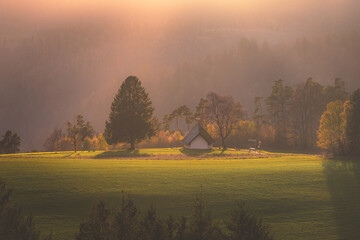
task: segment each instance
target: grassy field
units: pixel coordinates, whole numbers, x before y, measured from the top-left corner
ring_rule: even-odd
[[[265,152],[250,154],[246,151],[229,150],[224,153],[219,151],[203,152],[185,152],[180,149],[145,149],[134,152],[123,151],[111,152],[81,152],[37,153],[6,155],[0,155],[0,177],[5,178],[9,186],[14,189],[13,200],[24,206],[25,212],[34,214],[38,225],[45,234],[52,230],[55,240],[72,239],[82,218],[86,216],[95,200],[102,199],[111,204],[119,202],[122,190],[130,194],[141,209],[147,209],[152,202],[161,214],[171,214],[177,216],[190,214],[194,197],[202,190],[205,194],[213,217],[221,224],[223,219],[228,217],[237,200],[246,200],[266,222],[270,223],[278,239],[360,239],[360,164],[348,161],[326,160],[318,156],[310,155],[281,154]]]

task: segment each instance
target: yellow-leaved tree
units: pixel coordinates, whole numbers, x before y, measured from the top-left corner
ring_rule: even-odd
[[[320,148],[324,149],[329,150],[334,154],[338,154],[344,152],[344,146],[345,136],[344,129],[343,102],[340,100],[328,103],[326,110],[323,114],[320,121],[320,126],[318,132],[318,139],[317,144]]]

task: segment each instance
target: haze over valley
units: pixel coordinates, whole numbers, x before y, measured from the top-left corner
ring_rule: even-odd
[[[127,76],[134,75],[140,79],[147,90],[155,108],[155,112],[159,119],[176,107],[185,104],[192,108],[211,90],[223,95],[232,95],[251,113],[255,96],[267,96],[275,80],[282,78],[289,86],[295,86],[310,77],[324,85],[332,84],[336,77],[344,79],[348,89],[360,88],[360,40],[359,17],[360,3],[354,0],[302,1],[267,0],[249,1],[158,1],[154,4],[147,4],[139,0],[132,4],[107,0],[102,4],[84,0],[55,2],[51,1],[27,1],[18,0],[0,2],[0,133],[11,128],[22,137],[22,150],[41,149],[45,138],[56,126],[63,127],[66,121],[81,113],[91,121],[96,131],[102,132],[114,94]]]

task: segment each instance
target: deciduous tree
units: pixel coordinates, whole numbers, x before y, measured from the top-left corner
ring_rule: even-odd
[[[310,77],[305,83],[298,86],[294,92],[291,104],[291,131],[293,138],[298,146],[304,149],[311,149],[316,147],[317,133],[319,126],[319,122],[322,114],[326,108],[326,103],[323,91],[324,87],[315,81]]]
[[[49,135],[45,141],[44,145],[45,151],[47,151],[51,152],[57,150],[56,148],[57,144],[64,136],[64,135],[61,129],[56,127],[55,128],[51,134]]]
[[[343,108],[343,104],[341,100],[329,103],[326,110],[323,114],[320,121],[320,126],[318,132],[318,140],[317,145],[321,148],[329,150],[333,153],[336,154],[343,152],[344,148],[344,125]]]
[[[272,124],[276,130],[276,136],[277,142],[280,146],[284,146],[288,145],[287,143],[287,139],[288,123],[290,115],[289,113],[291,104],[292,92],[293,94],[292,88],[283,85],[283,79],[277,80],[272,88],[272,91],[269,97],[267,97],[265,101],[268,113],[269,113],[270,120]]]
[[[75,123],[68,122],[67,125],[67,136],[71,139],[74,149],[75,153],[77,151],[77,147],[80,141],[84,141],[85,138],[88,137],[92,138],[94,135],[94,131],[89,121],[85,123],[84,117],[81,115],[77,115]]]
[[[234,128],[239,120],[242,118],[243,112],[241,104],[233,99],[231,96],[221,96],[213,92],[212,92],[207,95],[206,99],[206,103],[204,104],[205,110],[204,108],[205,118],[208,119],[212,123],[214,123],[217,128],[218,133],[224,150],[226,149],[225,139],[229,136],[231,132]]]
[[[104,135],[100,133],[97,138],[98,139],[97,142],[97,149],[100,150],[106,150],[108,149],[108,145],[104,136],[102,136]]]
[[[176,125],[176,131],[179,131],[179,119],[184,119],[187,125],[188,131],[190,128],[190,124],[194,122],[195,118],[193,113],[191,111],[186,105],[183,105],[173,110],[173,112],[169,114],[164,116],[164,120],[163,122],[166,127],[167,127],[167,131],[170,127],[170,126],[174,119],[175,119]]]

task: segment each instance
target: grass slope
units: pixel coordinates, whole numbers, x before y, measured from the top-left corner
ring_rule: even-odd
[[[220,152],[215,151],[203,153],[182,153],[191,156],[189,160],[177,159],[180,149],[145,149],[128,155],[123,152],[82,152],[76,155],[70,152],[56,153],[43,153],[4,155],[0,156],[0,174],[14,190],[14,200],[24,206],[25,212],[34,214],[40,227],[44,232],[53,231],[54,240],[72,239],[82,218],[87,215],[92,204],[99,199],[104,199],[110,204],[118,203],[122,191],[129,193],[141,209],[146,209],[152,203],[156,206],[161,214],[188,215],[192,210],[192,203],[195,195],[201,191],[205,192],[213,218],[221,224],[223,219],[228,217],[238,199],[246,200],[256,209],[258,214],[264,217],[265,222],[270,223],[278,239],[356,239],[360,234],[359,226],[360,218],[360,168],[359,163],[334,161],[328,161],[316,156],[308,155],[266,154],[266,158],[240,159],[240,154],[249,157],[247,151],[225,151],[226,158],[218,157]],[[97,158],[99,154],[105,153],[116,157],[127,156],[122,159],[109,159]],[[164,155],[158,160],[150,157]],[[230,159],[232,153],[235,159]]]
[[[22,153],[18,154],[14,154],[0,155],[0,157],[13,158],[86,158],[128,158],[132,159],[136,158],[157,159],[165,159],[169,160],[174,159],[187,159],[192,157],[199,158],[212,158],[216,157],[227,158],[260,158],[274,156],[280,156],[289,155],[291,154],[278,153],[274,153],[261,150],[257,152],[249,152],[248,150],[244,150],[228,149],[224,152],[218,149],[208,150],[194,150],[179,148],[149,148],[147,149],[129,150],[107,151],[79,151],[75,153],[74,151],[46,152]]]

